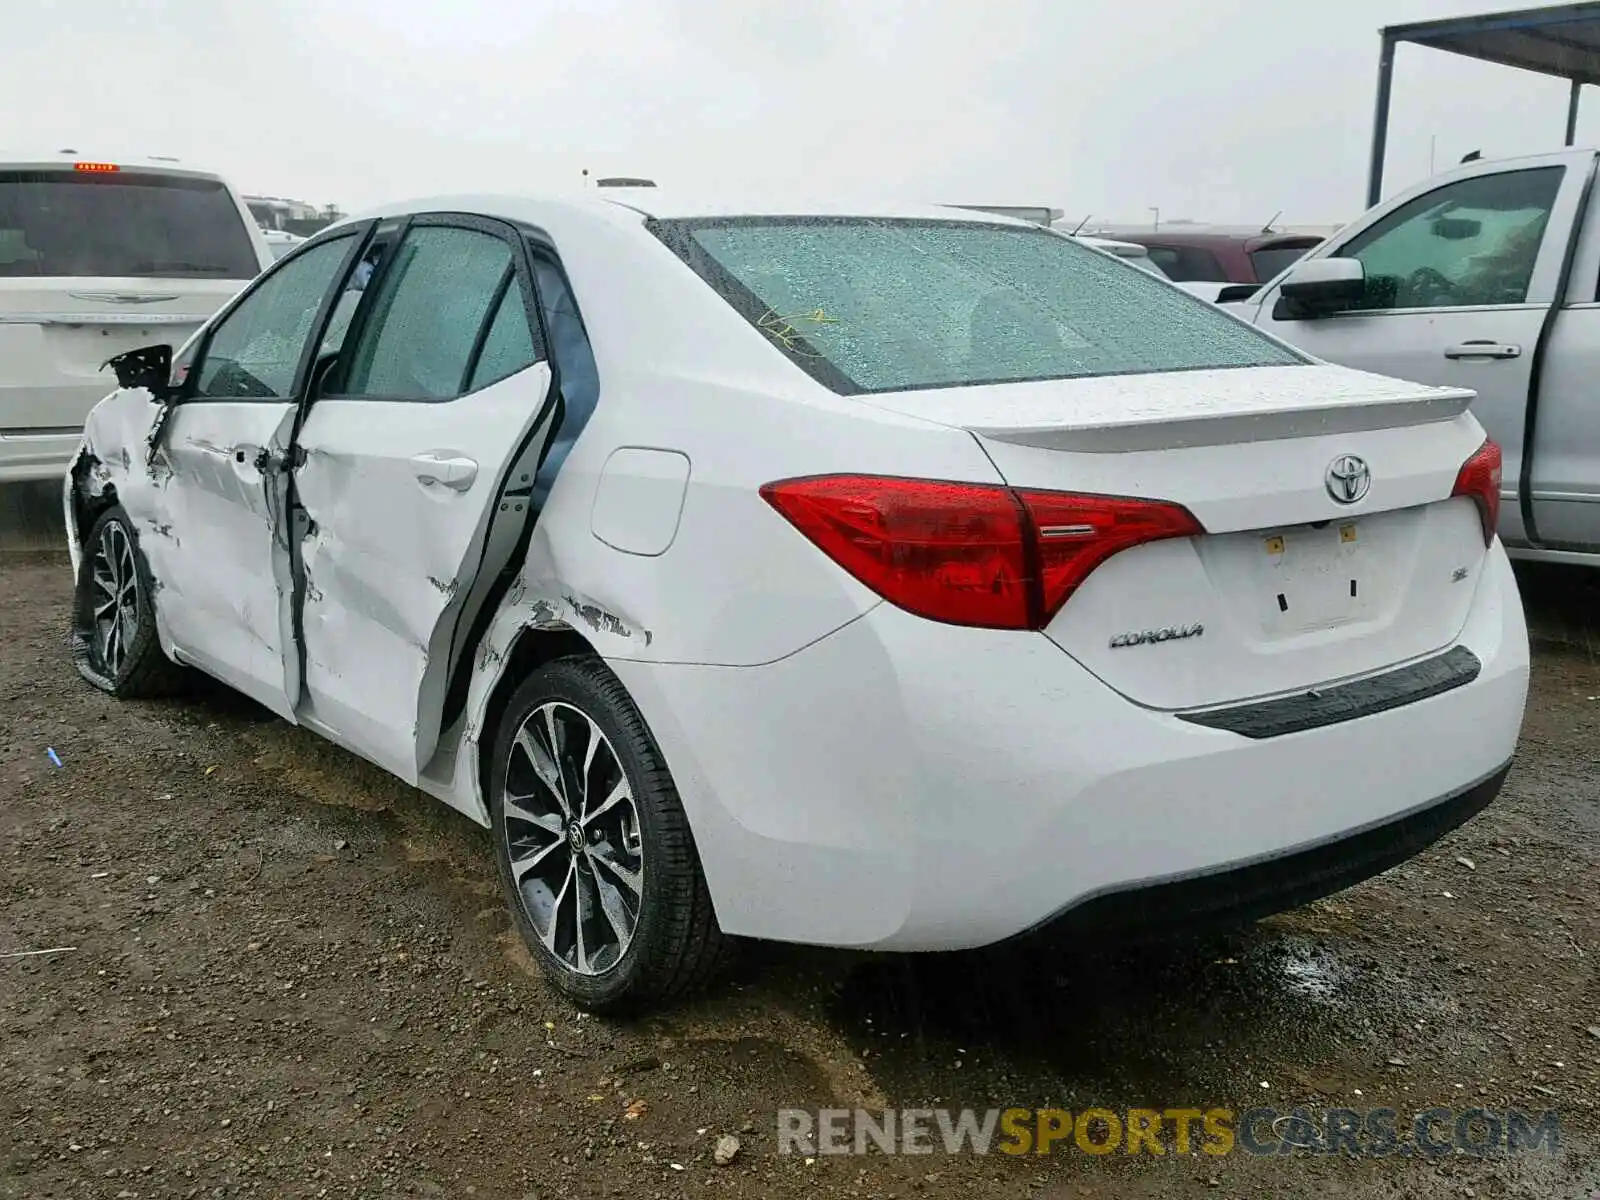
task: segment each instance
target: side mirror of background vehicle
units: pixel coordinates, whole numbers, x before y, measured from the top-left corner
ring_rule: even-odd
[[[1357,259],[1333,257],[1302,261],[1293,266],[1279,286],[1280,297],[1274,313],[1275,319],[1306,319],[1329,315],[1358,305],[1366,293],[1366,279],[1363,264]]]
[[[128,351],[110,358],[101,368],[109,366],[114,370],[119,388],[146,388],[158,403],[166,404],[176,392],[172,382],[173,347],[167,343]]]

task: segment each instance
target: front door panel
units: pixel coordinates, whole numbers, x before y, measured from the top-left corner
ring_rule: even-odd
[[[164,495],[166,519],[140,535],[159,588],[157,601],[179,655],[291,721],[300,673],[283,601],[291,592],[288,549],[284,536],[283,476],[269,462],[274,446],[279,455],[287,444],[294,408],[286,399],[279,402],[197,402],[178,405],[163,430],[164,457],[174,473]]]
[[[293,591],[287,524],[287,476],[283,470],[301,386],[310,364],[309,341],[325,312],[331,291],[358,239],[353,233],[315,245],[271,269],[209,330],[188,373],[184,394],[162,429],[155,471],[171,467],[162,495],[168,518],[141,535],[154,568],[159,560],[157,604],[178,655],[293,721],[301,674],[290,622]]]
[[[1525,415],[1536,348],[1560,278],[1571,229],[1581,204],[1590,156],[1565,153],[1521,159],[1515,167],[1490,163],[1460,170],[1393,199],[1307,257],[1352,257],[1363,263],[1368,294],[1354,310],[1312,319],[1296,319],[1285,313],[1275,286],[1258,296],[1253,313],[1258,325],[1325,360],[1421,383],[1471,388],[1478,393],[1472,412],[1504,451],[1501,534],[1510,543],[1526,542],[1527,535],[1516,498],[1523,455]]]
[[[1514,499],[1522,454],[1523,413],[1529,386],[1529,370],[1546,306],[1510,308],[1345,314],[1315,320],[1275,321],[1264,313],[1261,325],[1324,360],[1424,384],[1470,388],[1478,393],[1471,412],[1503,449],[1503,491],[1509,498],[1502,504],[1500,533],[1509,541],[1523,540],[1522,519]],[[1518,352],[1514,357],[1447,357],[1470,343],[1486,343]]]

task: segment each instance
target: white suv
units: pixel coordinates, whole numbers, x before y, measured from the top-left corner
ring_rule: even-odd
[[[220,178],[155,159],[92,161],[67,151],[26,157],[0,155],[0,483],[59,477],[79,443],[84,417],[115,382],[100,368],[113,355],[156,341],[180,344],[274,258],[239,196]]]

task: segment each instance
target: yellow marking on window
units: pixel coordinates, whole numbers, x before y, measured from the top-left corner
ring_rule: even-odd
[[[829,315],[824,309],[819,307],[811,312],[786,316],[769,309],[757,322],[758,327],[769,335],[787,351],[797,354],[806,354],[799,344],[804,336],[796,326],[797,321],[814,325],[835,325],[841,323],[840,318]],[[822,357],[814,354],[810,357]]]

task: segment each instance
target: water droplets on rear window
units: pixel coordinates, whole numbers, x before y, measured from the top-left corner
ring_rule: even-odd
[[[665,239],[777,347],[823,382],[841,392],[867,392],[1100,375],[1300,363],[1304,359],[1227,315],[1131,266],[1049,231],[949,221],[800,218],[743,219],[662,224]]]

